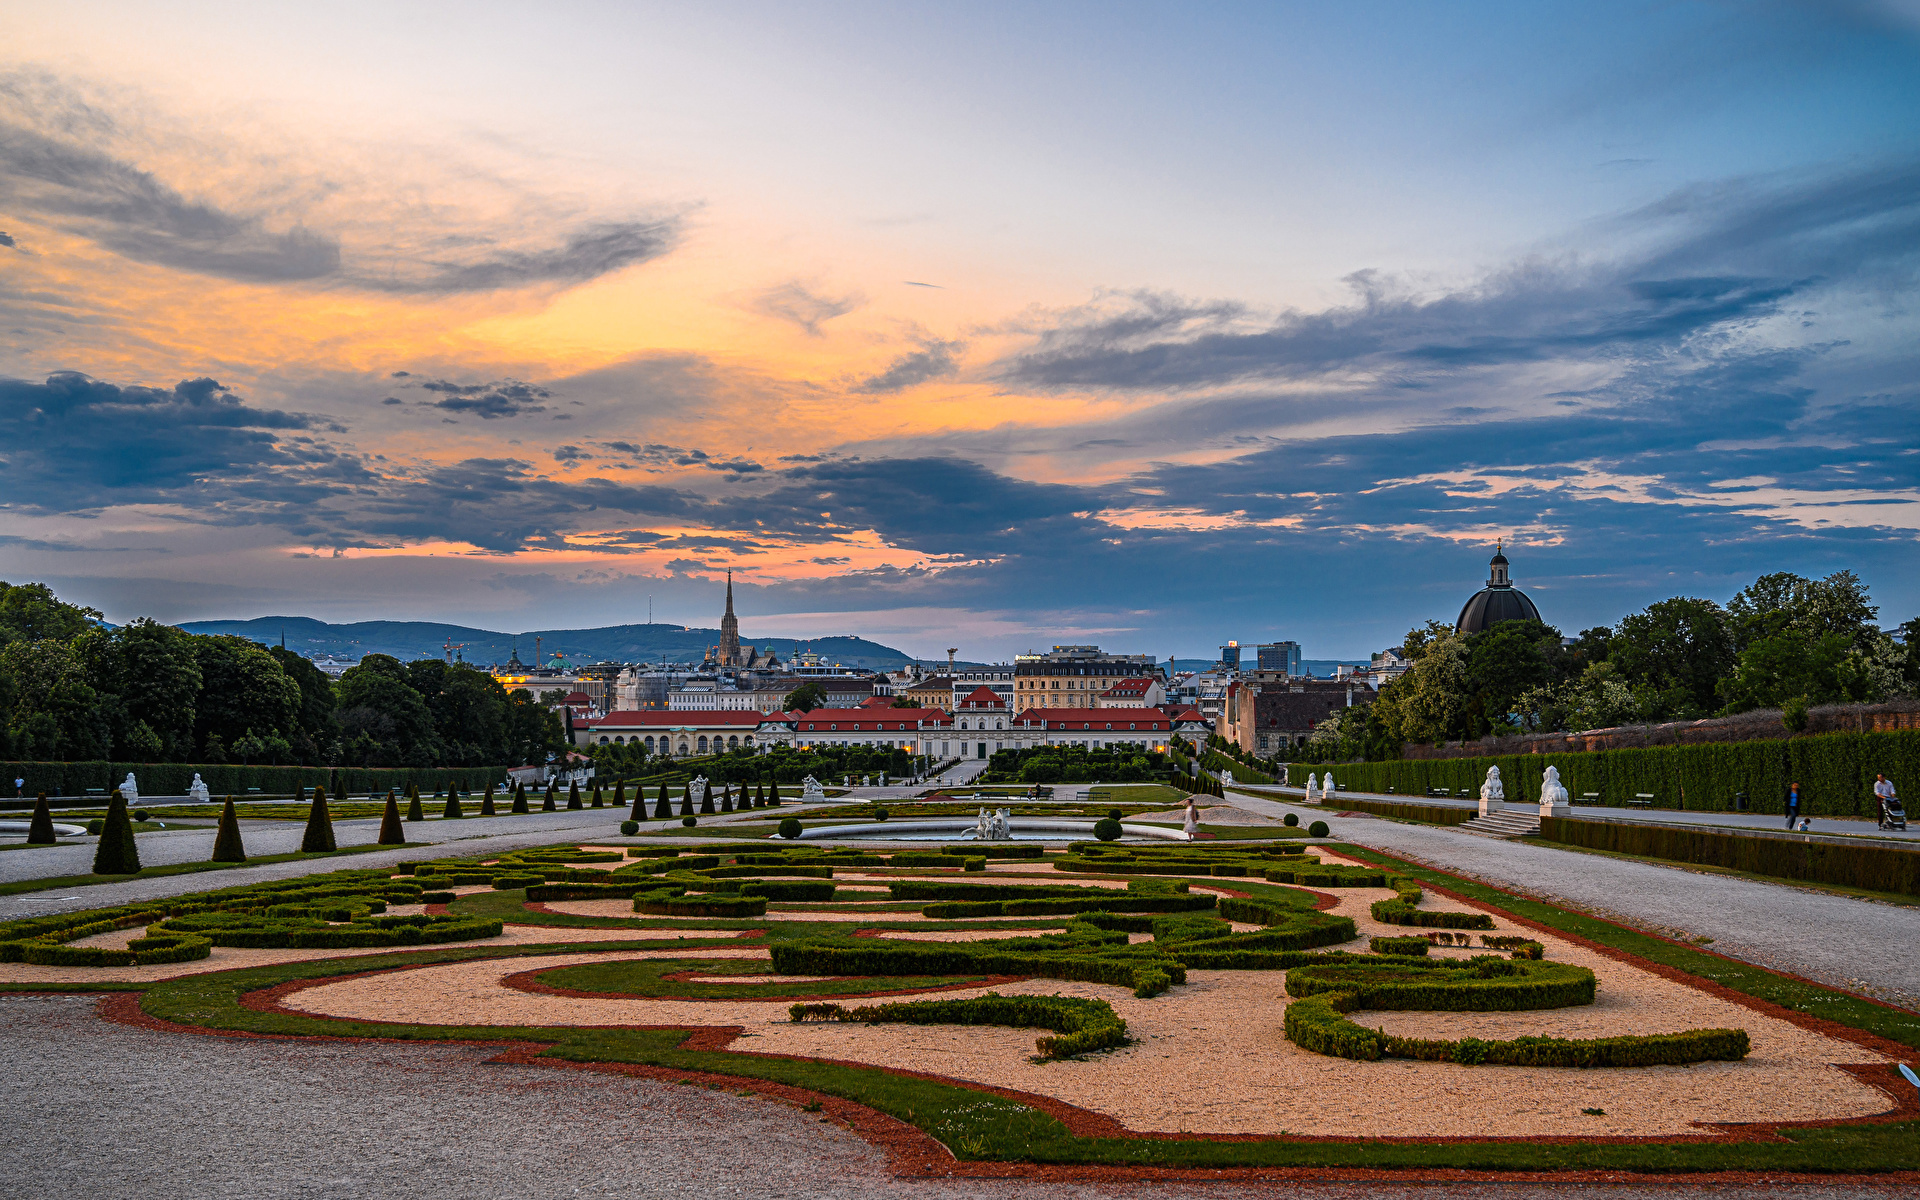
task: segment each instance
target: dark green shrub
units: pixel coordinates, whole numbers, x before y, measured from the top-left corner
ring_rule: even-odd
[[[963,857],[963,872],[984,872],[986,868],[986,857]]]
[[[230,795],[225,802],[219,822],[217,835],[210,862],[245,862],[247,858],[238,824],[234,801]]]
[[[620,826],[621,835],[630,836],[636,835],[639,829],[638,822],[631,820],[624,820]]]
[[[1405,937],[1380,937],[1376,936],[1369,939],[1369,948],[1375,955],[1427,956],[1431,944],[1426,938],[1409,936]]]
[[[530,806],[526,796],[525,783],[516,781],[513,790],[513,797],[510,809],[511,814],[526,814],[530,812]]]
[[[1375,920],[1389,924],[1434,928],[1485,930],[1494,928],[1493,920],[1488,914],[1447,911],[1420,910],[1401,898],[1373,902],[1369,913]]]
[[[494,799],[494,785],[490,780],[486,785],[481,806],[480,814],[484,817],[492,817],[497,815],[496,807]]]
[[[1123,834],[1123,828],[1120,821],[1110,816],[1095,823],[1094,834],[1100,841],[1113,841],[1119,839]]]
[[[1283,824],[1288,827],[1297,827],[1299,824],[1299,818],[1298,814],[1291,812],[1287,812],[1283,818]]]
[[[133,810],[132,819],[137,822],[146,822],[149,817],[147,810],[143,809]]]
[[[1004,996],[991,992],[981,996],[957,1000],[915,1001],[848,1009],[833,1003],[795,1004],[788,1009],[791,1021],[822,1020],[870,1023],[985,1025],[1052,1029],[1057,1035],[1036,1040],[1040,1058],[1057,1059],[1126,1044],[1126,1025],[1105,1001],[1053,996]],[[1151,995],[1164,990],[1169,977],[1163,972],[1151,971],[1161,981],[1157,987],[1146,983],[1136,985],[1136,994]]]
[[[876,821],[885,822],[889,817],[889,811],[884,808],[874,808],[871,812],[871,818]]]
[[[449,788],[443,811],[443,819],[464,819],[464,811],[457,789]]]
[[[90,835],[97,836],[103,831],[105,823],[103,819],[96,818],[88,821],[85,826],[86,832]]]
[[[653,819],[660,820],[672,819],[673,813],[669,799],[667,785],[662,782],[653,814]],[[636,804],[640,803],[637,798]]]
[[[49,802],[45,793],[41,792],[38,796],[32,815],[26,842],[31,845],[47,845],[56,844],[57,840],[52,821]]]
[[[753,881],[741,885],[741,893],[746,896],[756,896],[772,901],[803,902],[832,902],[835,897],[835,885],[831,882],[791,881],[780,880],[776,881]]]
[[[387,796],[381,827],[376,844],[389,845],[405,844],[406,839],[402,827],[396,798],[390,791]]]
[[[685,827],[693,827],[697,826],[698,820],[697,816],[689,814],[681,818],[681,824]]]
[[[1920,852],[1881,846],[1843,846],[1672,826],[1548,817],[1541,819],[1541,836],[1548,841],[1645,857],[1715,866],[1769,876],[1920,896]]]
[[[1322,838],[1329,836],[1329,827],[1324,821],[1316,820],[1309,825],[1308,830],[1309,837]]]
[[[407,822],[421,822],[425,820],[422,801],[416,788],[410,788],[409,801],[406,817]]]
[[[129,875],[138,873],[141,867],[125,799],[122,793],[115,791],[111,794],[107,813],[102,826],[92,870],[96,875]]]
[[[327,853],[337,849],[330,814],[326,802],[326,792],[324,788],[316,787],[302,841],[301,849],[302,853]],[[389,792],[390,804],[393,796]]]
[[[803,831],[802,823],[796,818],[788,817],[779,822],[778,834],[781,838],[790,840],[798,839]]]
[[[579,786],[577,781],[570,781],[566,808],[571,811],[584,809]]]
[[[688,896],[673,896],[655,892],[635,897],[634,912],[645,914],[705,918],[740,918],[764,915],[767,901],[762,897]]]

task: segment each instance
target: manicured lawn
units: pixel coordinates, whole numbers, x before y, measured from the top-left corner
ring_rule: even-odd
[[[122,882],[138,878],[143,879],[224,870],[247,866],[291,861],[340,857],[401,848],[389,845],[370,845],[317,854],[293,853],[252,857],[243,863],[214,863],[208,862],[173,864],[145,868],[136,875],[73,875],[0,883],[0,895],[11,895],[53,889]]]

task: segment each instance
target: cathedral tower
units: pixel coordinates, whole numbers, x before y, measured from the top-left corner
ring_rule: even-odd
[[[734,612],[731,582],[731,571],[728,571],[725,610],[721,623],[721,639],[718,656],[720,664],[724,666],[741,666],[740,647],[738,633],[738,622]]]

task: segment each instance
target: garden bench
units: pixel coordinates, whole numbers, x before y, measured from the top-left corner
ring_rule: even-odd
[[[1627,802],[1627,806],[1633,808],[1651,808],[1655,795],[1647,793],[1639,793]]]
[[[1602,804],[1599,792],[1592,793],[1582,793],[1579,798],[1575,803],[1581,805],[1589,805],[1598,806]]]

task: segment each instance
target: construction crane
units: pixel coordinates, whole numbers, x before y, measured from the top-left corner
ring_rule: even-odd
[[[456,653],[463,650],[467,643],[452,643],[449,637],[443,644],[443,649],[446,655],[447,662],[451,663],[455,661]]]

